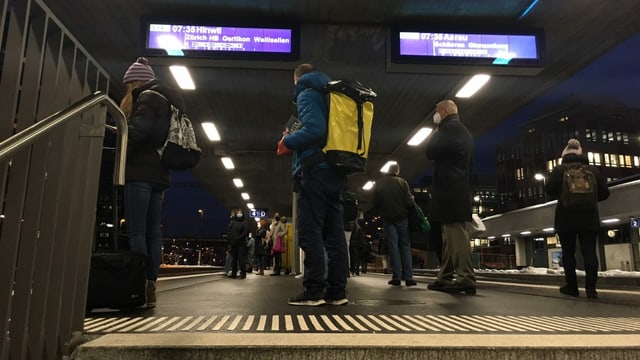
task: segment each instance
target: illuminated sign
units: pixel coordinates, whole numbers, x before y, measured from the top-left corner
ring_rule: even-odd
[[[532,67],[542,67],[545,61],[544,50],[544,39],[542,30],[536,29],[509,32],[497,31],[438,31],[419,29],[396,29],[391,30],[391,61],[397,63],[439,65],[481,65],[511,67],[515,66]]]
[[[228,58],[245,59],[275,59],[296,60],[298,55],[298,31],[296,27],[243,27],[180,23],[156,21],[145,21],[144,25],[145,43],[145,53],[149,55],[167,55],[171,56]]]
[[[261,209],[255,208],[257,209],[251,209],[249,212],[249,217],[254,218],[266,218],[268,215],[268,209]]]

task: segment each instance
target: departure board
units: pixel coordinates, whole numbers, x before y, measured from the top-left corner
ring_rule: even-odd
[[[391,33],[391,52],[392,60],[399,63],[462,65],[490,65],[513,66],[542,66],[544,62],[544,40],[542,30],[538,29],[524,30],[511,32],[503,31],[431,31],[420,29],[393,29]]]
[[[145,43],[145,49],[148,54],[161,54],[173,56],[200,57],[260,58],[267,59],[296,58],[298,51],[298,31],[296,27],[279,26],[269,27],[247,26],[246,27],[204,24],[203,25],[169,22],[152,21],[144,23]]]

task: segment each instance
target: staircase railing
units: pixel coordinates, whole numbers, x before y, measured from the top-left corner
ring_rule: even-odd
[[[91,252],[93,245],[100,167],[107,115],[111,115],[116,121],[117,143],[113,179],[114,185],[123,185],[127,143],[127,129],[125,116],[114,101],[102,92],[96,92],[0,142],[0,322],[0,330],[3,335],[0,339],[0,360],[17,358],[60,358],[68,356],[80,341],[83,331]]]

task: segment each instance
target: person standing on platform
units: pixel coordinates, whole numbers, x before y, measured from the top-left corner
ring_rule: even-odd
[[[286,244],[287,227],[286,226],[286,217],[278,215],[276,215],[275,220],[276,222],[271,234],[274,247],[278,240],[278,237],[280,237],[280,241],[282,245]],[[274,267],[271,276],[280,276],[282,271],[282,252],[276,251],[272,249],[272,255],[274,259]]]
[[[405,286],[414,286],[418,284],[413,279],[411,245],[409,235],[408,216],[414,202],[409,186],[406,180],[399,176],[400,168],[397,163],[389,166],[388,172],[376,181],[372,209],[382,217],[384,233],[388,241],[392,274],[392,278],[387,284],[397,286],[401,286],[401,279],[405,280]]]
[[[580,242],[580,246],[584,261],[585,273],[585,287],[587,298],[597,298],[596,286],[598,267],[598,260],[596,252],[597,235],[600,229],[600,218],[597,202],[607,199],[610,193],[605,179],[600,173],[597,167],[589,165],[588,157],[583,154],[580,142],[576,139],[570,139],[562,154],[562,163],[554,168],[545,183],[545,192],[553,198],[558,199],[555,212],[554,228],[558,236],[562,249],[562,259],[566,284],[559,289],[562,294],[575,297],[579,296],[576,272],[576,261],[575,256],[577,238]],[[583,169],[591,173],[594,183],[588,184],[591,191],[584,203],[579,204],[571,203],[566,200],[568,190],[565,178],[569,175],[564,173],[570,169]]]
[[[346,290],[348,270],[348,250],[344,233],[342,195],[346,185],[346,176],[340,171],[329,166],[322,156],[322,149],[326,142],[328,114],[327,96],[324,87],[331,79],[326,73],[316,70],[312,64],[301,64],[295,68],[293,79],[295,86],[295,100],[300,128],[292,133],[285,132],[278,144],[278,149],[293,151],[293,162],[292,166],[294,190],[297,194],[297,230],[299,238],[299,244],[305,254],[304,261],[303,290],[300,294],[289,299],[288,304],[293,305],[318,306],[323,304],[347,305]],[[329,264],[325,265],[325,253]]]
[[[256,234],[255,239],[255,254],[257,270],[257,275],[264,275],[264,271],[266,266],[267,252],[267,223],[263,218],[259,223],[259,227]]]
[[[246,244],[248,232],[248,225],[242,209],[236,209],[231,219],[228,230],[227,240],[231,248],[230,252],[232,260],[231,278],[237,278],[238,269],[240,272],[240,279],[246,279],[246,271],[245,260],[247,248]]]
[[[350,255],[349,259],[350,271],[351,275],[360,275],[360,271],[359,267],[361,262],[360,257],[361,250],[365,241],[364,236],[364,232],[360,226],[357,220],[354,222],[354,226],[350,236],[349,247],[349,251]]]
[[[471,174],[473,151],[473,137],[460,120],[457,106],[452,100],[445,100],[437,103],[433,120],[437,127],[430,137],[426,146],[426,157],[433,162],[432,202],[431,203],[430,220],[441,224],[443,245],[442,260],[436,281],[426,287],[431,290],[450,292],[464,292],[472,295],[476,293],[476,279],[472,265],[471,256],[470,237],[466,222],[471,221],[472,206],[471,201]]]
[[[124,193],[124,207],[130,251],[146,255],[145,269],[146,275],[146,307],[156,307],[156,282],[161,262],[162,250],[161,211],[164,193],[170,184],[170,171],[161,164],[157,149],[163,145],[168,135],[171,113],[171,104],[183,110],[185,109],[181,95],[156,78],[146,58],[140,57],[128,68],[123,77],[126,93],[120,105],[128,121],[128,141]]]

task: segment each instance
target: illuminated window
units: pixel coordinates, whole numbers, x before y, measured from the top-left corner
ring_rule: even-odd
[[[609,154],[606,154],[605,152],[604,157],[604,163],[605,167],[609,167],[611,166]]]
[[[627,133],[624,133],[622,134],[623,138],[623,143],[625,144],[629,144],[629,138]]]
[[[607,132],[604,130],[602,130],[601,133],[601,139],[602,143],[606,143],[607,141]]]
[[[516,171],[516,179],[518,180],[522,180],[524,177],[524,169],[522,168],[517,168]]]
[[[618,167],[617,156],[615,154],[611,154],[610,157],[611,167]]]
[[[633,166],[630,155],[625,155],[625,167],[630,168],[634,167]]]
[[[548,162],[547,160],[547,171],[551,171],[554,167],[554,162],[553,160],[549,160]]]
[[[594,165],[594,156],[592,152],[589,152],[587,153],[589,164]]]
[[[617,142],[621,142],[622,140],[622,136],[621,132],[616,132],[616,140]]]
[[[625,167],[625,162],[624,155],[620,154],[618,156],[618,161],[619,167]]]
[[[611,131],[609,132],[608,133],[608,141],[609,143],[614,142],[614,135],[612,131]]]
[[[632,166],[636,167],[640,167],[640,157],[638,156],[634,156],[633,159],[633,163],[634,165]]]
[[[594,165],[599,166],[601,165],[601,157],[600,153],[594,153]]]

